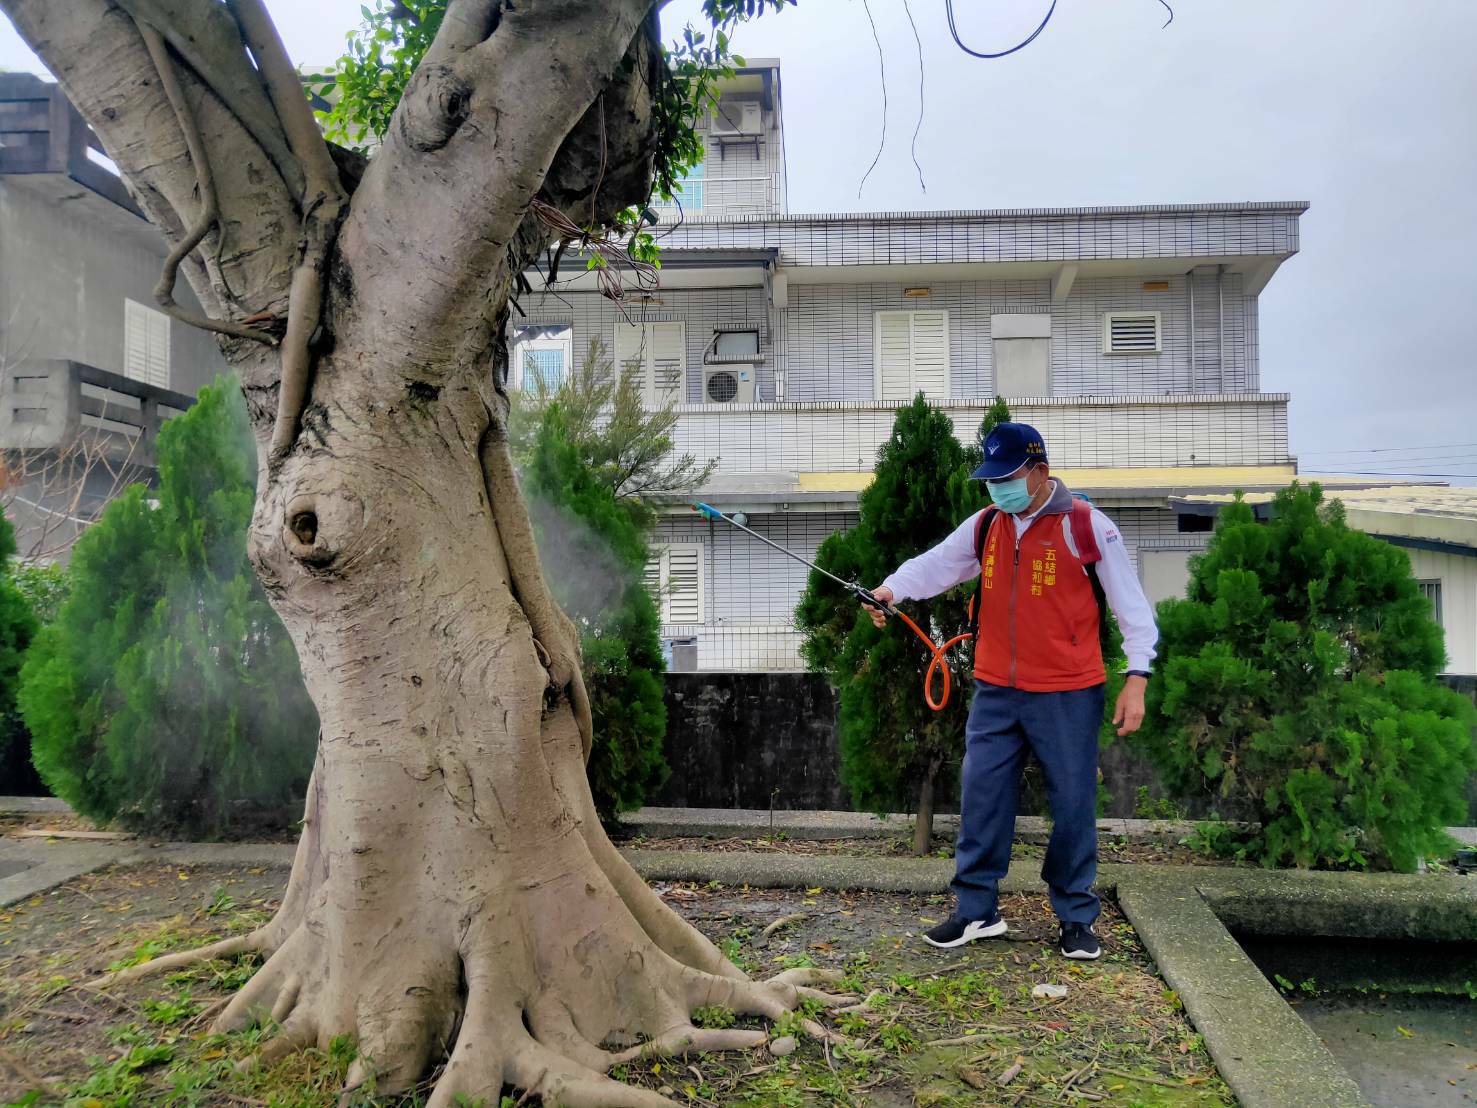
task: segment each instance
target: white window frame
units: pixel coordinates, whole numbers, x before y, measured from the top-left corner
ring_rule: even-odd
[[[1163,348],[1162,312],[1157,311],[1123,311],[1104,313],[1102,319],[1102,351],[1103,355],[1126,356],[1141,356],[1161,353]],[[1147,319],[1152,320],[1154,328],[1154,344],[1152,350],[1140,349],[1114,349],[1112,339],[1113,325],[1115,321],[1138,321]]]
[[[658,606],[661,623],[665,625],[688,626],[704,624],[706,619],[706,560],[705,543],[669,543],[656,547],[648,567],[654,562],[657,567],[657,595],[653,598]],[[675,551],[694,554],[696,563],[697,594],[696,601],[697,618],[693,620],[674,621],[671,617],[671,554]]]
[[[528,383],[524,376],[524,360],[523,355],[525,351],[559,350],[564,356],[564,379],[568,380],[572,374],[573,328],[565,324],[552,323],[548,324],[524,324],[519,327],[545,326],[550,327],[565,327],[562,337],[552,337],[544,336],[528,339],[519,339],[515,337],[513,346],[514,358],[517,367],[516,388],[527,391]]]
[[[130,379],[166,390],[171,388],[170,317],[131,298],[125,298],[122,375]]]
[[[952,397],[952,373],[950,319],[947,309],[880,309],[873,312],[874,324],[873,362],[874,366],[874,399],[880,402],[883,398],[882,322],[884,316],[909,316],[909,375],[908,402],[918,394],[916,359],[917,353],[914,336],[919,315],[938,315],[942,321],[943,388],[937,395],[925,390],[925,396],[931,400],[946,400]]]

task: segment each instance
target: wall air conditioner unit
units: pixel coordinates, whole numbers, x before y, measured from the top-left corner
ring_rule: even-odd
[[[747,364],[723,364],[707,366],[704,371],[704,401],[711,404],[753,404],[756,397],[755,366]]]
[[[711,132],[714,137],[754,136],[761,134],[761,105],[755,101],[721,103],[715,113]]]

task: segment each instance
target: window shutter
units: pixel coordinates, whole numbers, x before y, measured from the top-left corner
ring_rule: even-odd
[[[651,370],[650,385],[651,407],[661,408],[670,403],[682,403],[685,399],[685,362],[686,358],[685,327],[681,322],[647,323],[648,345],[651,350]]]
[[[889,312],[876,313],[877,397],[884,402],[906,403],[912,398],[911,343],[911,312]]]
[[[875,317],[876,394],[879,400],[890,403],[907,403],[920,391],[933,400],[949,396],[949,364],[947,311],[881,311]]]
[[[1109,313],[1104,316],[1103,339],[1103,354],[1140,354],[1157,353],[1161,351],[1160,312],[1134,312],[1130,313]]]
[[[641,324],[630,324],[618,318],[615,323],[613,353],[615,366],[620,374],[635,373],[644,382],[643,370],[644,364],[644,330]]]
[[[912,337],[912,385],[908,399],[920,390],[929,398],[943,399],[949,395],[949,376],[947,314],[942,311],[920,311],[911,313]]]
[[[671,624],[697,624],[702,622],[702,603],[701,546],[694,544],[668,546],[666,551],[668,591],[665,600],[665,622]]]
[[[131,379],[166,389],[170,387],[169,317],[130,299],[125,299],[124,356],[123,374]]]
[[[663,556],[661,552],[657,552],[646,562],[643,572],[643,583],[646,590],[656,605],[659,613],[662,609],[662,566]]]

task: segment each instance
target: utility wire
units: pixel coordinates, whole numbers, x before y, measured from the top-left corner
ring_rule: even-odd
[[[960,49],[970,56],[982,59],[996,59],[1005,57],[1022,49],[1035,40],[1048,24],[1056,6],[1057,0],[1051,0],[1051,5],[1039,26],[1026,38],[1015,46],[1001,52],[991,53],[976,51],[965,44],[961,38],[957,29],[954,11],[953,0],[945,0],[948,25],[952,37]]]
[[[1305,453],[1313,455],[1335,455],[1422,451],[1477,448],[1477,442],[1456,444],[1433,444],[1418,446],[1367,448],[1340,450],[1313,451]]]
[[[885,145],[888,107],[887,86],[885,72],[885,61],[881,42],[868,0],[862,1],[877,49],[878,54],[883,106],[881,133],[878,149],[873,161],[862,178],[858,190],[858,198],[860,198],[867,179],[880,161]]]
[[[1323,470],[1324,475],[1351,476],[1395,476],[1400,477],[1407,476],[1441,478],[1477,479],[1477,473],[1426,472],[1404,471],[1393,471]]]
[[[903,6],[908,18],[917,44],[919,81],[918,85],[919,105],[917,122],[912,136],[911,153],[922,191],[926,194],[926,185],[922,168],[917,155],[917,139],[924,121],[925,102],[924,97],[924,63],[922,43],[908,0],[903,0]]]

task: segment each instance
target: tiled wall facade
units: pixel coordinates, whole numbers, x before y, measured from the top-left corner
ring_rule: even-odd
[[[694,403],[702,401],[702,355],[716,325],[748,324],[760,329],[759,399],[795,401],[869,401],[875,396],[874,314],[884,310],[944,310],[948,315],[952,398],[991,398],[995,392],[990,320],[995,314],[1038,314],[1052,317],[1050,376],[1053,396],[1251,392],[1258,388],[1255,302],[1244,296],[1241,275],[1225,274],[1218,291],[1214,270],[1195,276],[1195,358],[1191,358],[1190,309],[1191,282],[1185,274],[1163,276],[1170,288],[1161,292],[1145,291],[1143,277],[1079,280],[1064,303],[1053,305],[1048,281],[943,282],[932,284],[927,298],[904,298],[904,283],[790,285],[788,309],[772,310],[762,288],[663,289],[660,305],[627,307],[631,319],[686,321],[688,350],[687,399]],[[609,350],[620,311],[612,302],[590,291],[527,297],[523,323],[565,323],[573,326],[573,350],[581,357],[591,337],[599,337]],[[1162,352],[1143,356],[1103,355],[1101,331],[1104,312],[1153,311],[1161,313]]]
[[[770,331],[770,315],[762,287],[709,289],[665,289],[659,294],[663,304],[646,307],[631,305],[626,308],[630,321],[657,321],[681,320],[686,324],[687,364],[687,401],[694,404],[702,402],[702,361],[705,349],[712,340],[715,326],[749,326],[758,329],[762,362],[755,371],[760,399],[771,400],[775,397],[774,337]],[[585,358],[591,338],[599,338],[608,359],[612,354],[616,322],[624,317],[614,303],[596,293],[569,293],[525,298],[526,318],[516,319],[515,326],[534,324],[560,324],[572,327],[572,349],[577,360]]]
[[[1223,394],[1188,398],[1146,395],[1025,402],[1011,405],[1013,417],[1038,427],[1049,444],[1053,463],[1061,467],[1253,466],[1289,463],[1285,394]],[[682,406],[674,436],[676,449],[703,460],[717,459],[723,472],[870,472],[879,446],[890,432],[896,415],[896,406],[868,403],[766,405],[739,410],[705,404]],[[958,436],[973,440],[989,403],[981,400],[947,405]]]
[[[952,397],[966,399],[991,397],[995,394],[990,319],[995,314],[1049,315],[1052,322],[1050,373],[1052,396],[1256,391],[1258,379],[1254,322],[1239,274],[1216,275],[1213,269],[1194,278],[1196,350],[1192,364],[1190,321],[1191,280],[1184,274],[1163,274],[1166,291],[1146,291],[1143,277],[1080,280],[1062,305],[1052,304],[1049,281],[932,282],[926,298],[905,298],[904,283],[790,285],[789,309],[784,313],[787,339],[778,361],[786,401],[867,400],[875,396],[873,315],[880,310],[942,310],[948,312]],[[1102,354],[1102,323],[1105,312],[1154,311],[1161,314],[1162,352],[1139,356]]]
[[[807,569],[734,528],[695,517],[664,517],[657,527],[656,543],[701,543],[707,605],[701,625],[670,625],[663,628],[664,637],[697,639],[699,669],[802,669],[792,615],[807,582]],[[759,533],[809,559],[830,533],[856,526],[856,513],[774,513],[752,515],[748,525]],[[1202,534],[1179,535],[1174,514],[1168,509],[1124,508],[1107,510],[1122,532],[1130,557],[1136,559],[1139,546],[1202,550],[1209,536]]]
[[[704,140],[704,163],[701,186],[693,181],[683,186],[680,209],[664,203],[658,206],[661,232],[679,223],[783,214],[786,210],[783,139],[778,113],[761,109],[762,133],[757,143],[717,137],[706,123],[699,128]],[[719,107],[735,127],[741,120],[742,102],[759,102],[759,93],[724,95]],[[701,204],[695,202],[700,194]]]
[[[1298,250],[1298,204],[1250,204],[1060,212],[1047,209],[1026,209],[1008,212],[875,213],[851,216],[790,216],[761,221],[713,220],[685,223],[663,240],[670,248],[779,247],[781,266],[799,266],[1209,257],[1227,255],[1286,255]]]

